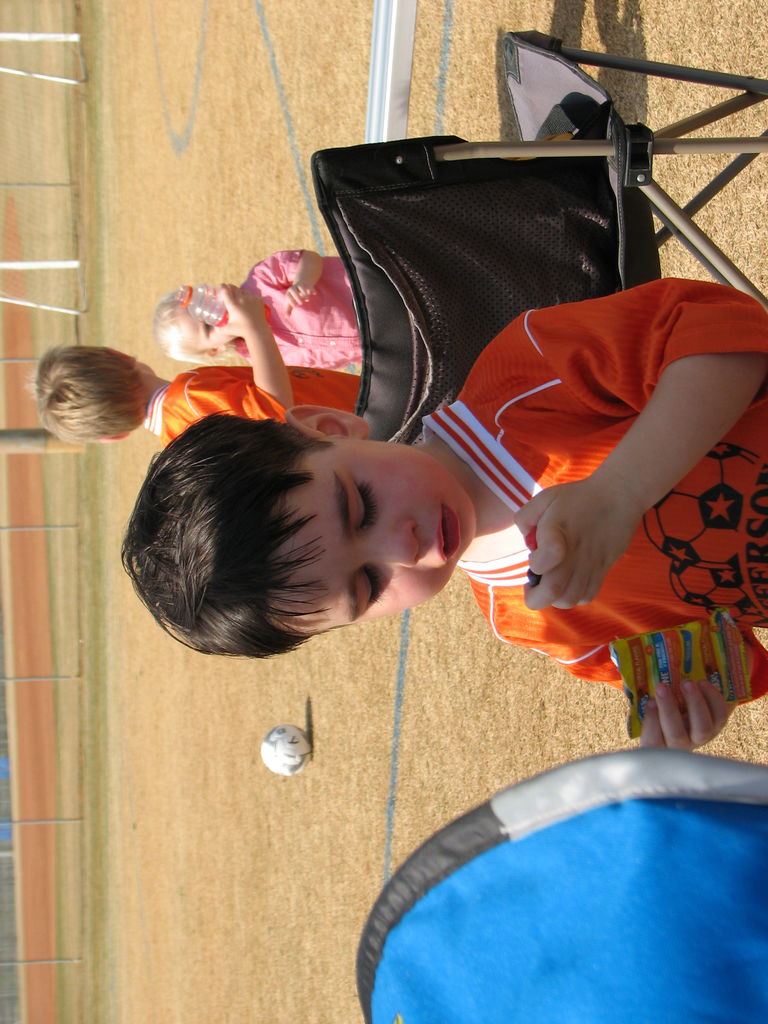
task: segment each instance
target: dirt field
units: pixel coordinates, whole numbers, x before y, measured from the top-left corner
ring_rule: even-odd
[[[503,647],[491,638],[461,581],[409,616],[318,638],[293,655],[265,664],[204,658],[163,636],[139,605],[119,564],[120,536],[154,445],[139,435],[118,445],[95,448],[84,458],[82,483],[86,536],[83,568],[87,673],[85,757],[89,902],[85,947],[90,979],[85,1019],[126,1024],[334,1023],[359,1020],[354,978],[355,949],[365,916],[383,881],[412,848],[443,823],[514,781],[575,757],[625,746],[623,698],[615,691],[575,681],[534,655]],[[371,0],[337,0],[336,4],[247,0],[127,4],[106,0],[85,6],[84,32],[89,73],[89,289],[93,305],[83,324],[83,340],[134,352],[169,377],[181,369],[156,355],[148,329],[155,298],[182,281],[241,280],[255,259],[288,247],[330,247],[308,185],[310,155],[317,149],[363,141],[371,28]],[[454,133],[476,141],[499,137],[496,48],[499,31],[534,28],[559,33],[572,45],[757,74],[768,1],[753,0],[734,13],[677,0],[527,2],[458,0],[419,6],[409,134]],[[718,221],[701,218],[764,289],[768,286],[764,218],[767,166],[763,160],[720,200]],[[270,775],[259,761],[260,738],[277,722],[304,722],[310,704],[316,756],[306,772],[292,780]],[[612,84],[625,117],[666,125],[696,104],[672,84],[621,89]],[[768,736],[768,709],[755,705],[737,714],[711,752],[764,761]],[[674,171],[659,159],[658,177],[673,195],[695,184],[699,173],[685,162]],[[686,256],[665,255],[666,273],[705,276]]]

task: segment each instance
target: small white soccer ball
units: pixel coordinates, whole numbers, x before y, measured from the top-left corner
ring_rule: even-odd
[[[264,739],[261,746],[261,756],[268,769],[277,774],[289,776],[299,773],[311,758],[311,746],[305,733],[298,727],[286,724],[277,726],[271,729]]]

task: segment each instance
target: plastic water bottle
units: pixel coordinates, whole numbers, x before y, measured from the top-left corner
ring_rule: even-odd
[[[218,296],[217,289],[210,285],[204,284],[193,286],[185,285],[180,287],[176,297],[180,306],[186,309],[189,315],[202,322],[214,327],[224,326],[228,320],[228,312],[224,303]]]

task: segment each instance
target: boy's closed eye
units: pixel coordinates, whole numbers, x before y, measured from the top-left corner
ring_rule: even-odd
[[[378,508],[371,486],[366,483],[360,483],[356,485],[362,506],[358,529],[363,530],[368,529],[376,523]],[[384,589],[382,574],[373,565],[365,565],[362,570],[367,580],[368,586],[368,595],[361,612],[375,604],[380,598]]]
[[[367,565],[363,567],[363,571],[367,579],[369,588],[368,599],[364,610],[373,606],[380,600],[384,590],[384,583],[381,573],[373,566]]]
[[[378,507],[371,488],[368,484],[363,483],[357,485],[357,490],[361,500],[362,508],[362,514],[359,521],[359,529],[364,530],[374,525],[377,517]]]
[[[371,486],[367,483],[355,484],[353,488],[348,488],[338,474],[335,479],[339,513],[344,533],[350,537],[355,530],[363,531],[373,526],[377,520],[378,508]],[[359,570],[358,581],[353,582],[350,588],[352,616],[355,620],[379,600],[384,590],[383,576],[375,566],[367,564]]]
[[[376,506],[370,487],[366,484],[348,484],[339,476],[335,473],[336,500],[339,519],[341,523],[343,532],[350,539],[355,531],[366,529],[375,522]]]

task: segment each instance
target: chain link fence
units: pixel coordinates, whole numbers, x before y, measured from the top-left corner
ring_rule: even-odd
[[[81,911],[82,899],[79,704],[79,629],[76,588],[79,537],[75,461],[71,455],[10,454],[0,445],[0,1024],[65,1023],[81,1019]],[[87,305],[80,258],[80,188],[79,173],[85,73],[79,33],[78,0],[4,0],[0,7],[0,266],[0,434],[27,432],[38,425],[28,385],[37,355],[50,345],[78,343],[77,319]]]

